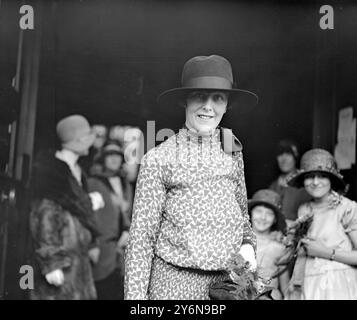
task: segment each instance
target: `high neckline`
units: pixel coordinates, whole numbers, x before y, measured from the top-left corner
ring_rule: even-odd
[[[219,128],[216,128],[213,133],[212,133],[209,135],[202,135],[190,129],[185,125],[184,126],[181,130],[180,128],[180,133],[182,133],[190,138],[195,141],[195,140],[200,141],[198,140],[205,141],[209,141],[218,137],[219,133]]]

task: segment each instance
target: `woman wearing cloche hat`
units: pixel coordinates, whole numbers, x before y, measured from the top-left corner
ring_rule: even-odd
[[[130,222],[129,216],[130,204],[126,196],[126,183],[120,173],[123,162],[123,150],[121,144],[115,140],[109,140],[104,144],[101,154],[100,161],[102,165],[102,169],[88,179],[88,189],[91,191],[96,191],[102,194],[106,206],[96,212],[96,221],[101,234],[98,238],[98,245],[100,252],[99,260],[93,265],[93,275],[99,300],[123,300],[123,288],[124,272],[123,255],[124,247],[127,241]]]
[[[306,239],[302,241],[306,250],[307,256],[302,290],[299,290],[301,299],[317,300],[357,299],[357,203],[348,199],[340,194],[345,190],[346,185],[333,157],[328,151],[321,149],[312,149],[305,153],[301,160],[300,170],[287,182],[293,186],[303,186],[312,197],[312,201],[301,205],[298,211],[298,216],[302,217],[309,214],[314,217]],[[294,270],[293,279],[294,279],[296,270]]]
[[[256,105],[258,97],[250,91],[233,88],[232,68],[228,60],[219,55],[193,57],[186,62],[183,69],[181,87],[166,91],[159,96],[158,102],[168,108],[172,108],[181,106],[186,115],[185,125],[179,132],[157,147],[151,150],[143,157],[137,184],[132,222],[126,258],[125,299],[207,299],[210,285],[220,278],[238,252],[255,267],[255,248],[256,242],[249,220],[242,154],[242,145],[229,129],[218,128],[218,126],[229,105],[238,108]]]

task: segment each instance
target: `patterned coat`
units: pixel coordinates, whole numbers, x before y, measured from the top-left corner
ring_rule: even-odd
[[[30,225],[34,250],[35,287],[31,294],[31,299],[70,300],[79,300],[96,299],[96,294],[88,252],[90,246],[94,245],[93,238],[98,234],[91,219],[93,214],[89,196],[78,183],[71,173],[67,164],[57,159],[51,154],[42,154],[34,166],[31,188],[33,200],[30,216]],[[60,268],[64,274],[64,284],[58,287],[49,284],[45,278],[45,274]]]
[[[125,299],[146,299],[150,278],[151,267],[154,254],[173,265],[204,270],[225,270],[244,242],[256,246],[256,240],[249,221],[242,151],[231,154],[225,153],[222,148],[220,138],[220,130],[216,130],[213,135],[206,137],[198,136],[184,128],[157,147],[151,150],[143,157],[137,183],[129,243],[127,249],[126,264]]]

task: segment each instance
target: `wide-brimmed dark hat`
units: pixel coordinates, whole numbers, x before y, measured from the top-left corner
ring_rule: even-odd
[[[214,55],[208,56],[197,56],[190,59],[184,64],[181,80],[181,87],[168,90],[159,95],[158,100],[159,104],[166,107],[167,106],[177,105],[185,99],[189,92],[200,90],[215,91],[223,91],[229,93],[228,106],[237,105],[246,108],[254,107],[258,101],[258,96],[254,93],[247,90],[239,89],[233,87],[234,83],[232,69],[230,62],[222,56]]]
[[[248,200],[248,204],[249,216],[253,208],[258,205],[263,205],[270,208],[274,211],[276,217],[276,221],[272,227],[272,231],[276,231],[275,230],[284,232],[286,228],[286,223],[285,218],[281,211],[282,204],[280,195],[274,191],[269,189],[261,189],[256,192],[250,200]]]
[[[346,184],[343,179],[343,177],[338,170],[336,162],[333,156],[326,150],[317,148],[308,151],[302,156],[300,165],[300,169],[296,173],[292,175],[288,181],[288,185],[300,188],[304,186],[304,179],[306,174],[315,172],[318,173],[324,173],[328,175],[331,181],[332,188],[336,191],[346,191]]]

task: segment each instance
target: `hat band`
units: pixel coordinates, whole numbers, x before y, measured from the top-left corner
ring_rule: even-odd
[[[105,147],[103,152],[121,152],[121,148],[117,146],[107,146]]]
[[[232,89],[232,83],[228,80],[226,78],[218,77],[204,76],[206,77],[201,77],[191,78],[183,81],[183,84],[182,82],[183,87],[187,87],[201,89],[207,89],[228,90]]]

